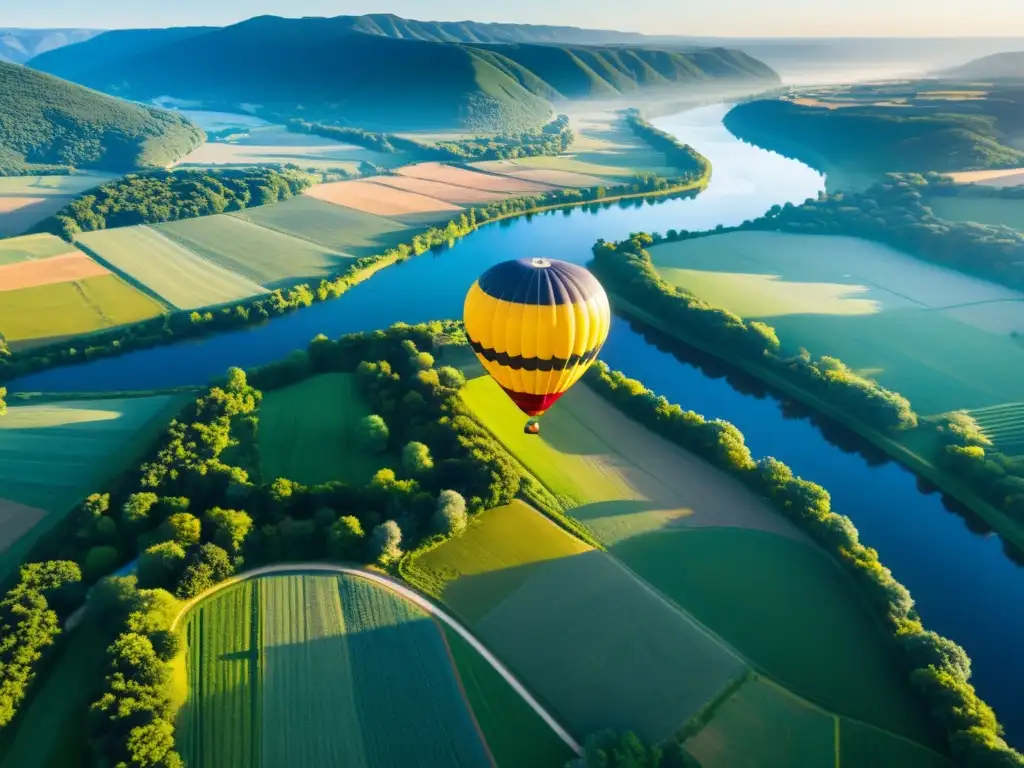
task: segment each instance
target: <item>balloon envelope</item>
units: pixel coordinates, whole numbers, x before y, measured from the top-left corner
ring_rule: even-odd
[[[607,295],[595,277],[583,267],[565,262],[545,259],[523,259],[499,263],[485,272],[471,287],[465,301],[464,322],[471,346],[487,371],[523,412],[531,416],[540,416],[582,376],[596,358],[608,334],[611,316]]]

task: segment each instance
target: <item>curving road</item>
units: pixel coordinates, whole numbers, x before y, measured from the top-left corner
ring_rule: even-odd
[[[527,704],[533,709],[570,749],[582,757],[583,749],[574,739],[514,676],[502,662],[498,659],[471,633],[448,613],[409,587],[385,575],[358,568],[320,563],[289,563],[266,566],[241,573],[216,585],[185,603],[171,625],[173,631],[180,620],[194,605],[213,594],[238,582],[257,577],[275,573],[320,572],[349,575],[365,579],[385,587],[412,602],[456,632],[474,648],[506,681]]]

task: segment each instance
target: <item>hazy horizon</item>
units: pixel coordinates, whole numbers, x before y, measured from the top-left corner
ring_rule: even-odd
[[[290,17],[357,15],[382,12],[425,21],[475,21],[570,26],[649,34],[700,37],[799,38],[993,38],[1024,37],[1024,3],[1016,0],[935,0],[861,0],[828,9],[817,0],[779,0],[769,5],[756,0],[724,0],[692,10],[664,0],[634,0],[630,4],[599,7],[587,0],[521,0],[514,10],[485,8],[465,0],[439,0],[430,3],[414,0],[395,0],[389,3],[323,0],[227,0],[214,4],[204,0],[183,0],[161,7],[124,0],[113,0],[86,8],[77,0],[44,0],[0,13],[0,28],[69,28],[112,29],[181,26],[223,26],[264,14]],[[1020,35],[1007,35],[1007,29],[1021,29]]]

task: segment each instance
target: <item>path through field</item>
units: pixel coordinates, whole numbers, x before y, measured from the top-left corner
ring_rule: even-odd
[[[235,584],[263,576],[288,573],[324,573],[354,576],[371,582],[387,589],[412,603],[440,621],[464,640],[484,659],[568,747],[578,754],[582,754],[582,748],[573,738],[492,653],[471,633],[448,613],[411,589],[386,576],[357,568],[319,563],[290,563],[267,566],[245,572],[225,581],[202,593],[184,605],[172,624],[172,632],[193,607],[205,599]]]

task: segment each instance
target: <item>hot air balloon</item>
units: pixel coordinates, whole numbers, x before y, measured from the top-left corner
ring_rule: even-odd
[[[464,323],[471,346],[486,370],[520,409],[531,418],[524,430],[537,435],[540,427],[536,419],[547,411],[585,372],[596,358],[608,335],[611,316],[607,295],[597,279],[585,268],[562,261],[534,258],[502,262],[488,270],[469,288],[464,307]]]

